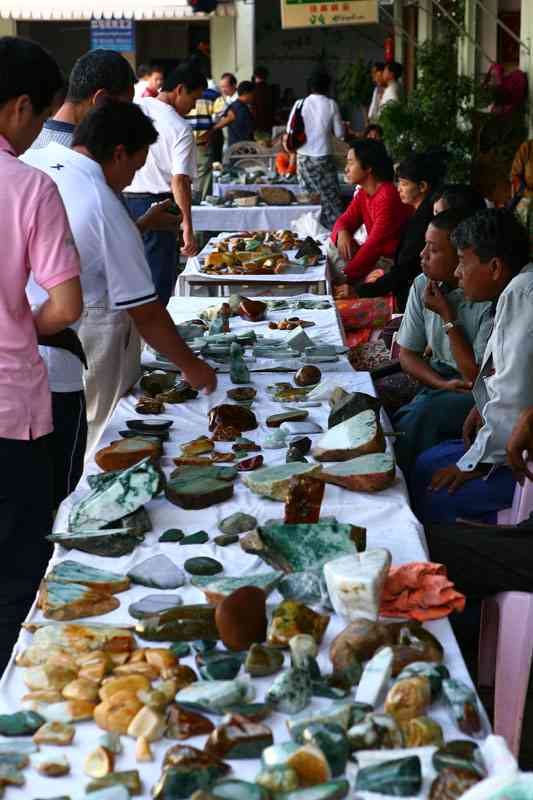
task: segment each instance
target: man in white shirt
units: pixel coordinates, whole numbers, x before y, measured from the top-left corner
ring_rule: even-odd
[[[382,84],[384,88],[379,107],[379,114],[381,114],[384,108],[387,103],[400,101],[401,97],[401,90],[398,82],[403,72],[403,66],[398,62],[393,61],[385,64],[382,74]]]
[[[145,340],[179,367],[185,379],[195,388],[204,387],[211,392],[217,384],[213,369],[193,354],[177,333],[168,313],[159,302],[145,257],[142,240],[121,199],[120,193],[145,162],[149,146],[157,140],[157,133],[152,123],[136,105],[108,102],[87,115],[77,128],[71,150],[53,142],[45,148],[27,153],[24,160],[48,174],[56,183],[64,203],[81,260],[83,293],[85,306],[79,331],[89,365],[85,378],[89,426],[88,452],[92,450],[117,402],[141,373],[138,358],[135,376],[131,374],[129,348],[132,337],[132,325]],[[54,348],[45,354],[55,391],[74,392],[82,388],[82,368],[80,360],[65,350]],[[38,305],[44,298],[33,284],[29,289],[31,302]],[[72,452],[77,449],[73,441]]]
[[[147,79],[150,72],[150,65],[142,64],[137,68],[136,73],[137,81],[134,86],[134,95],[133,99],[135,103],[139,101],[143,95],[147,87],[148,83]]]
[[[375,62],[371,69],[371,74],[372,80],[375,85],[370,105],[368,109],[368,120],[372,121],[378,118],[381,100],[384,91],[383,78],[384,62]]]
[[[151,118],[159,135],[157,140],[150,148],[145,166],[139,170],[125,192],[126,201],[133,217],[138,218],[155,202],[173,197],[182,215],[183,233],[183,246],[180,252],[186,256],[194,256],[198,250],[192,226],[192,183],[196,175],[196,151],[192,129],[185,117],[193,108],[207,86],[207,81],[203,75],[185,64],[173,70],[165,80],[161,91],[156,98],[145,97],[139,101],[139,105],[147,116]],[[145,251],[159,298],[165,307],[173,292],[177,277],[177,250],[175,233],[165,231],[152,231],[143,235]]]

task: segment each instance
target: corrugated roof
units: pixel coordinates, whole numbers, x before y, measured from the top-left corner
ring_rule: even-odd
[[[93,18],[133,18],[138,20],[163,19],[204,19],[210,16],[206,14],[194,14],[185,0],[177,0],[167,3],[162,0],[99,0],[91,0],[86,4],[80,0],[0,0],[0,17],[21,20],[87,20]],[[235,6],[233,2],[220,2],[215,13],[219,16],[235,16]]]

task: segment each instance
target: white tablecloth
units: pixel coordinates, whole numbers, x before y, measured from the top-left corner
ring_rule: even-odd
[[[292,222],[304,214],[310,212],[318,219],[321,213],[321,206],[294,204],[290,206],[272,206],[262,205],[250,208],[228,208],[205,205],[192,206],[192,218],[194,231],[233,231],[289,229]]]
[[[263,188],[273,187],[274,188],[282,188],[295,193],[303,193],[305,190],[301,184],[297,183],[257,183],[245,184],[236,182],[224,183],[213,180],[213,195],[219,197],[223,197],[227,191],[239,190],[245,190],[253,192],[258,192]]]
[[[283,514],[283,504],[256,496],[237,478],[233,498],[222,504],[198,511],[184,511],[159,496],[147,505],[154,529],[132,554],[117,559],[99,558],[75,551],[55,550],[53,562],[67,558],[123,574],[155,553],[163,553],[180,566],[189,557],[202,555],[216,557],[223,565],[225,575],[246,575],[269,570],[262,561],[243,552],[237,544],[222,549],[212,542],[222,518],[240,510],[255,515],[260,523]],[[403,478],[399,473],[393,486],[378,494],[352,493],[335,486],[326,486],[322,515],[333,515],[341,522],[349,522],[367,527],[368,547],[385,547],[390,550],[395,564],[427,558],[423,530],[410,510]],[[83,759],[94,747],[101,732],[93,722],[77,724],[73,747],[61,748],[71,762],[71,775],[51,781],[27,769],[24,797],[31,798],[65,794],[77,797],[89,779],[83,773]],[[168,472],[173,466],[171,459],[179,454],[180,444],[207,432],[207,410],[226,400],[226,392],[231,386],[228,376],[220,376],[217,391],[211,396],[200,395],[196,400],[183,405],[167,406],[165,416],[173,418],[170,441],[166,443],[162,467]],[[155,758],[153,763],[136,764],[134,755],[135,741],[123,736],[124,753],[117,758],[115,770],[139,769],[144,787],[142,797],[148,799],[160,772],[161,761],[166,750],[178,742],[165,739],[152,745]],[[260,444],[269,430],[265,424],[267,416],[282,409],[266,392],[266,386],[277,378],[270,375],[253,375],[253,383],[259,392],[253,407],[260,427],[246,434]],[[446,664],[455,678],[471,683],[448,620],[439,620],[428,625],[444,646]],[[0,684],[0,704],[3,711],[12,712],[20,709],[20,698],[25,692],[22,669],[15,667],[12,659]],[[134,622],[128,613],[128,605],[146,595],[161,591],[135,586],[116,597],[122,602],[119,608],[103,617],[87,620],[130,625]],[[135,397],[129,396],[119,404],[102,439],[101,447],[119,438],[118,431],[124,429],[126,420],[135,416]],[[157,539],[168,527],[178,527],[189,533],[202,529],[209,534],[211,541],[203,545],[160,544]],[[87,494],[86,474],[100,471],[93,462],[87,465],[85,474],[76,492],[62,504],[56,520],[55,531],[66,531],[68,513],[73,504]],[[334,636],[342,630],[346,622],[333,614],[319,654],[319,663],[324,672],[330,671],[328,648]],[[374,391],[369,375],[346,370],[338,376],[338,384],[349,390]],[[463,737],[451,721],[448,712],[440,702],[431,706],[430,714],[443,726],[446,739]],[[256,760],[229,761],[236,777],[252,781],[260,768]],[[288,740],[284,714],[273,713],[265,722],[272,728],[275,743]],[[204,595],[188,583],[177,591],[186,603],[204,602]],[[320,407],[310,409],[310,418],[327,428],[328,404],[323,402]],[[263,450],[265,462],[269,464],[282,463],[285,458],[285,450]],[[273,678],[253,680],[258,699],[262,699]],[[31,644],[31,636],[23,630],[15,649],[19,650]],[[331,701],[313,698],[310,710],[328,705]],[[206,737],[195,737],[185,743],[202,748]],[[270,610],[282,599],[275,591],[269,598],[268,605]],[[8,787],[6,799],[21,797],[20,790]],[[34,607],[28,616],[35,621],[43,618]],[[174,300],[170,311],[176,316],[182,312]],[[231,444],[217,443],[217,450],[230,449]],[[194,300],[194,312],[200,310],[200,300]],[[331,311],[330,328],[336,327],[335,318]],[[194,666],[192,656],[182,661]],[[216,725],[221,718],[212,718]]]

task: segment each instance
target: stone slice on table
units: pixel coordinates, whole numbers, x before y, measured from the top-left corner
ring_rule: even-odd
[[[362,676],[356,690],[355,698],[357,702],[367,703],[373,707],[380,705],[385,695],[392,672],[392,667],[394,655],[391,647],[383,647],[365,665]]]
[[[195,400],[199,392],[191,388],[190,384],[184,381],[180,381],[174,386],[158,395],[157,399],[165,403],[174,404],[179,404],[184,403],[190,400]]]
[[[193,684],[179,691],[176,696],[176,701],[178,705],[182,703],[193,703],[218,713],[233,705],[253,700],[255,693],[254,687],[244,678],[237,678],[230,681],[205,681]]]
[[[135,511],[109,524],[103,530],[109,529],[122,528],[140,537],[147,532],[151,532],[153,528],[150,516],[143,506]],[[157,493],[159,494],[160,491],[159,486]]]
[[[274,428],[280,427],[282,423],[289,421],[304,421],[308,417],[309,413],[305,408],[301,410],[289,410],[269,416],[266,421],[266,425],[269,427]]]
[[[243,297],[241,300],[238,311],[239,315],[244,319],[254,322],[260,321],[264,319],[267,308],[267,304],[261,301],[251,299]]]
[[[95,460],[99,467],[105,471],[114,471],[128,468],[146,458],[157,460],[161,454],[161,447],[156,443],[151,443],[141,438],[127,438],[114,442],[110,445],[97,451],[95,455]]]
[[[304,711],[286,721],[287,728],[290,736],[294,742],[303,743],[303,734],[307,727],[313,724],[318,723],[326,724],[333,723],[339,725],[343,730],[347,731],[352,721],[354,704],[350,701],[338,701],[321,709],[313,711]],[[371,710],[369,706],[367,710]]]
[[[267,596],[275,589],[282,576],[282,572],[269,572],[239,577],[193,577],[191,583],[202,591],[206,596],[208,603],[217,603],[236,590],[245,586],[255,586],[263,590]]]
[[[174,424],[173,420],[169,419],[159,419],[132,419],[126,421],[126,425],[129,429],[137,431],[141,433],[146,433],[168,431]]]
[[[319,461],[346,461],[363,455],[385,451],[385,441],[382,428],[374,411],[364,411],[328,430],[318,441],[313,451],[314,457]]]
[[[217,640],[219,636],[215,621],[215,608],[205,604],[192,604],[190,605],[181,605],[142,620],[136,624],[135,631],[139,637],[147,641],[172,642],[204,640]]]
[[[253,471],[263,466],[264,460],[263,456],[260,454],[251,457],[240,460],[236,465],[237,471],[242,472]]]
[[[174,589],[183,586],[185,581],[185,577],[182,571],[165,555],[159,554],[148,559],[136,565],[129,571],[128,576],[133,583],[143,585],[151,588],[166,589]]]
[[[131,553],[143,541],[144,535],[140,536],[127,529],[112,529],[86,530],[76,533],[53,533],[46,538],[52,542],[58,544],[67,549],[75,549],[93,555],[104,557],[119,557]]]
[[[395,462],[393,456],[387,452],[365,455],[336,464],[329,465],[323,469],[322,476],[324,482],[337,485],[352,491],[359,491],[376,492],[386,489],[394,483],[395,475]]]
[[[226,718],[209,736],[203,748],[206,752],[219,758],[238,759],[254,759],[259,758],[265,748],[273,744],[273,735],[269,727],[260,723],[256,723],[235,714]]]
[[[241,539],[241,547],[247,552],[258,555],[268,563],[286,573],[320,569],[326,562],[344,555],[351,555],[364,550],[366,545],[366,530],[353,525],[334,522],[318,522],[320,523],[289,525],[275,523],[260,527],[258,531],[247,535]]]
[[[163,402],[155,397],[147,396],[141,396],[138,400],[135,406],[135,410],[137,414],[156,415],[161,414],[164,410],[165,407]]]
[[[320,478],[316,478],[312,476],[304,475],[293,477],[289,483],[289,489],[287,499],[285,503],[285,511],[284,520],[286,524],[313,523],[318,523],[320,516],[320,512],[324,491],[324,483]]]
[[[138,770],[127,770],[123,771],[118,771],[92,781],[85,787],[85,791],[90,798],[96,790],[102,790],[111,787],[120,787],[126,789],[130,796],[137,795],[142,793],[142,786],[140,776]]]
[[[66,755],[49,750],[50,751],[35,754],[31,758],[32,766],[42,775],[48,777],[60,777],[66,775],[70,772],[70,764]]]
[[[290,481],[293,476],[302,475],[306,475],[315,476],[319,475],[322,469],[320,465],[312,464],[291,463],[287,464],[282,464],[270,467],[265,467],[249,474],[243,475],[242,480],[246,486],[260,496],[264,496],[276,500],[284,501],[287,499]]]
[[[222,481],[233,481],[237,476],[237,470],[232,466],[222,466],[208,463],[203,465],[179,465],[171,474],[171,479],[173,484],[182,483],[187,483],[201,479],[201,480],[214,479]]]
[[[129,578],[112,572],[106,571],[71,560],[65,560],[54,565],[53,569],[46,576],[47,580],[51,580],[58,583],[74,583],[81,584],[93,589],[113,594],[125,591],[129,588],[130,584]]]
[[[209,431],[213,432],[219,426],[230,426],[237,429],[242,432],[257,429],[257,420],[254,413],[250,409],[234,404],[221,404],[211,409],[208,414],[209,426]]]
[[[305,332],[303,328],[299,326],[288,334],[285,341],[286,346],[301,353],[303,353],[306,348],[313,346],[313,341]]]
[[[328,561],[324,566],[324,574],[331,603],[335,612],[351,621],[362,618],[376,621],[379,615],[382,592],[391,562],[391,556],[388,550],[381,548],[377,548],[361,553],[357,553]]]
[[[189,545],[204,544],[208,542],[209,538],[208,534],[205,531],[201,530],[191,534],[187,535],[180,541],[180,545]]]
[[[215,649],[204,654],[198,653],[196,656],[196,661],[201,677],[206,680],[231,680],[235,678],[241,669],[242,663],[242,659],[239,653],[235,654],[219,651]]]
[[[33,739],[36,744],[66,746],[71,744],[74,738],[76,728],[72,725],[59,722],[47,722],[35,733]]]
[[[358,769],[355,790],[373,792],[386,795],[391,795],[399,797],[414,796],[419,793],[422,785],[422,776],[420,759],[417,755],[404,758],[395,759]]]
[[[120,601],[112,595],[106,592],[101,592],[80,584],[72,583],[61,583],[48,579],[44,579],[39,587],[38,604],[45,618],[60,621],[79,619],[84,617],[101,615],[111,612],[120,606]]]
[[[378,414],[381,404],[377,398],[361,392],[354,392],[352,393],[344,393],[341,395],[333,396],[330,401],[331,409],[328,419],[328,428],[331,428],[364,411],[371,410]]]
[[[290,436],[295,436],[300,437],[304,434],[315,434],[323,432],[323,428],[317,423],[311,420],[300,421],[296,420],[294,421],[287,421],[282,423],[281,428],[283,430]]]
[[[116,785],[90,791],[91,800],[128,800],[131,796],[126,786]],[[64,798],[55,798],[55,800],[70,800],[66,797]]]
[[[160,475],[153,465],[146,459],[123,471],[111,482],[101,489],[94,490],[73,507],[69,515],[69,527],[71,531],[95,530],[105,527],[108,523],[113,522],[135,511],[148,502],[157,494],[160,480]]]
[[[244,386],[236,388],[227,390],[227,394],[228,398],[236,402],[246,402],[254,400],[258,391],[254,387],[248,386]]]
[[[233,483],[215,479],[198,479],[187,482],[170,480],[167,485],[166,496],[169,501],[182,508],[188,510],[198,510],[222,503],[232,498],[234,489]]]
[[[235,513],[223,519],[218,526],[222,533],[227,534],[239,534],[254,529],[257,524],[257,520],[254,516],[240,512],[235,512]]]
[[[167,594],[150,594],[130,605],[128,609],[129,614],[136,619],[142,620],[155,615],[160,614],[177,606],[182,605],[183,601],[181,597],[177,595],[172,596]]]

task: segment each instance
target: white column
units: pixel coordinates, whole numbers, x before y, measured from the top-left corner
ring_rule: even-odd
[[[211,39],[211,55],[213,78],[217,81],[223,72],[231,72],[235,74],[238,80],[250,80],[255,66],[255,9],[254,2],[250,0],[235,0],[236,15],[232,17],[228,16],[213,16],[210,23]]]
[[[236,73],[236,56],[235,52],[236,32],[236,19],[233,17],[212,16],[210,24],[210,40],[211,56],[212,76],[217,82],[224,72]]]
[[[531,51],[533,44],[533,3],[529,0],[522,0],[521,9],[521,21],[520,38],[530,49],[529,54],[522,46],[520,49],[520,68],[525,71],[528,77],[529,93],[529,135],[533,138],[533,55]]]
[[[475,0],[465,0],[464,30],[470,35],[460,37],[458,45],[458,74],[474,78],[476,73],[476,48],[474,42],[477,42],[477,8]]]
[[[498,28],[497,22],[498,8],[498,0],[482,0],[484,6],[491,14],[480,8],[479,25],[479,42],[482,49],[487,56],[480,54],[480,70],[482,74],[486,73],[490,67],[490,62],[487,57],[488,56],[492,62],[496,62],[497,58]]]
[[[17,36],[17,28],[16,21],[10,18],[0,18],[0,36]]]
[[[418,43],[421,44],[428,40],[432,40],[433,36],[433,5],[432,0],[419,0],[418,9]]]

